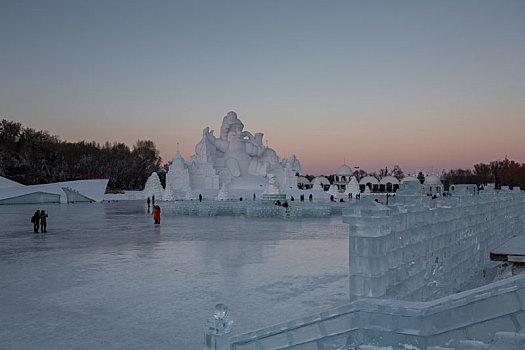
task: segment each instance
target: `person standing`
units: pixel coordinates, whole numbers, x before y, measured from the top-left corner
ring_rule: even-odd
[[[150,204],[151,202],[150,197],[147,197],[147,202],[148,210],[150,208]]]
[[[153,206],[152,214],[154,219],[154,223],[156,224],[160,224],[160,214],[161,210],[159,206],[158,205],[154,205],[156,206]]]
[[[34,214],[31,219],[31,221],[34,225],[34,233],[39,233],[40,220],[41,214],[40,215],[40,210],[37,210]]]
[[[41,232],[47,232],[47,220],[48,214],[44,211],[46,210],[41,210],[40,218],[41,228]]]
[[[202,197],[203,199],[202,194],[199,194],[199,198],[198,196],[199,200],[199,202],[202,202]]]
[[[152,195],[152,204],[155,208],[155,195]]]

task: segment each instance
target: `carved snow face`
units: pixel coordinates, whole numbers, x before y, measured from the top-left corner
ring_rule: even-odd
[[[226,117],[229,119],[237,119],[237,114],[235,112],[231,111],[227,113]]]
[[[242,124],[238,123],[234,123],[229,127],[228,131],[227,136],[228,141],[238,141],[242,139],[242,132],[243,128]]]

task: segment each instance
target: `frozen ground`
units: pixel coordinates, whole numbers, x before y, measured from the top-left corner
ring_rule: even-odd
[[[237,334],[322,311],[348,302],[348,225],[342,223],[341,216],[322,219],[259,219],[241,217],[162,217],[162,225],[155,227],[142,202],[127,201],[93,204],[0,206],[0,349],[203,349],[203,322],[212,314],[214,305],[219,302],[227,303],[235,323],[233,334]],[[30,218],[36,209],[45,209],[49,214],[47,234],[33,235]]]

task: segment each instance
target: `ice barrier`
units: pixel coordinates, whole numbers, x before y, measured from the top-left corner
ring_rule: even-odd
[[[379,346],[390,346],[394,349],[404,349],[416,347],[422,349],[432,346],[456,347],[464,339],[488,342],[499,332],[516,332],[525,329],[525,275],[519,275],[471,290],[426,302],[420,302],[380,299],[360,299],[349,304],[322,313],[283,323],[267,328],[231,337],[229,350],[293,349],[298,350],[352,349],[363,344],[369,344]]]
[[[343,208],[348,206],[349,202],[308,202],[288,201],[289,206],[288,209],[281,206],[277,206],[271,203],[266,203],[262,201],[176,201],[172,202],[164,202],[162,205],[163,214],[171,216],[207,216],[230,215],[245,215],[248,217],[271,218],[288,217],[294,218],[303,217],[328,217],[332,215],[342,214]]]
[[[391,346],[395,349],[405,349],[413,345],[423,349],[431,345],[456,346],[466,339],[488,342],[498,331],[516,332],[525,330],[525,275],[520,275],[455,294],[472,277],[479,278],[489,264],[489,251],[504,241],[524,232],[524,193],[507,189],[497,192],[490,188],[473,195],[464,190],[453,197],[433,199],[420,194],[416,185],[406,185],[387,207],[371,200],[359,202],[344,210],[344,221],[350,225],[349,251],[350,299],[352,303],[327,312],[230,338],[230,350],[299,349],[346,349],[365,344]],[[431,301],[407,301],[412,300],[429,300],[442,295],[448,295]],[[367,299],[363,296],[370,296],[378,299]]]
[[[469,195],[450,197],[442,197],[433,200],[429,197],[418,195],[396,196],[388,206],[364,199],[344,210],[343,221],[349,224],[349,283],[350,301],[367,297],[409,300],[428,300],[458,291],[483,277],[484,269],[494,265],[489,259],[489,251],[516,235],[523,234],[524,224],[524,195],[518,191],[482,192],[478,195]]]

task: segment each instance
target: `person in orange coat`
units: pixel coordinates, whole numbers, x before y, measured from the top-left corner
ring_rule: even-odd
[[[155,223],[156,224],[160,224],[160,214],[161,210],[159,206],[158,205],[154,205],[153,208],[152,213]]]

